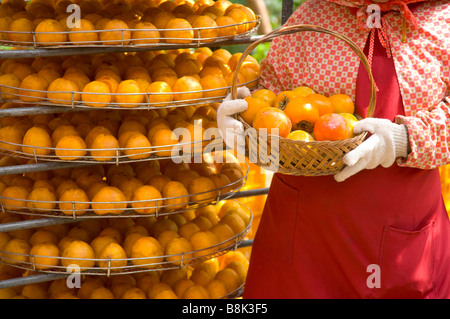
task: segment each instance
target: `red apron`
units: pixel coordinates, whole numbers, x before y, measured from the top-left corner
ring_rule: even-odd
[[[302,176],[274,175],[260,224],[254,242],[244,294],[244,298],[450,298],[450,224],[442,198],[439,171],[394,166],[362,171],[339,184],[330,176],[308,177]],[[385,50],[376,40],[372,66],[374,78],[379,89],[374,117],[393,119],[396,114],[404,114],[402,101],[392,59],[387,58]],[[369,85],[365,69],[361,66],[358,73],[356,102],[358,114],[364,114],[368,103]],[[375,282],[373,278],[379,278],[380,289],[367,282]]]

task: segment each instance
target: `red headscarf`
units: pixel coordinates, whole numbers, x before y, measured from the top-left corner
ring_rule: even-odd
[[[378,6],[381,12],[398,11],[401,15],[403,19],[403,43],[405,40],[405,27],[407,22],[411,23],[413,28],[417,28],[417,22],[413,14],[408,7],[409,4],[426,1],[427,0],[399,0],[389,1],[385,3],[374,2],[370,0],[327,0],[327,1],[348,7],[355,8],[359,27],[363,30],[369,29],[367,22],[369,14],[367,11],[367,7],[372,4],[374,4]],[[380,42],[386,50],[388,56],[391,57],[391,49],[389,43],[389,33],[382,18],[381,20],[381,25],[378,29],[378,37]],[[373,51],[374,45],[375,30],[373,27],[370,31],[370,43],[368,57],[369,64],[372,64]]]

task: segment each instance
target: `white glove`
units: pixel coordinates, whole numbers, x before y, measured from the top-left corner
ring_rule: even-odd
[[[244,86],[237,89],[237,99],[231,101],[230,94],[226,97],[217,110],[217,124],[219,131],[227,146],[236,150],[238,154],[245,155],[245,140],[244,127],[242,123],[234,118],[233,115],[247,110],[249,104],[243,99],[246,97],[252,95],[247,87]]]
[[[353,150],[344,156],[343,161],[347,166],[340,172],[334,175],[335,180],[339,182],[343,181],[355,174],[364,169],[373,169],[380,165],[386,168],[392,166],[397,157],[407,157],[407,149],[409,141],[406,126],[402,124],[396,124],[386,119],[366,118],[356,123],[354,127],[354,133],[359,134],[365,131],[372,133],[370,137]]]

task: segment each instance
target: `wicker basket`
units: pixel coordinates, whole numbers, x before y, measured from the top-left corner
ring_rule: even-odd
[[[368,133],[363,133],[351,138],[340,141],[297,141],[268,134],[257,132],[237,114],[236,118],[243,123],[246,133],[245,154],[251,162],[261,167],[284,174],[291,175],[313,176],[332,175],[342,170],[345,165],[342,160],[344,155],[355,148],[363,142]],[[278,36],[304,31],[320,32],[331,35],[343,40],[357,54],[368,73],[371,85],[370,100],[366,117],[372,117],[376,102],[376,89],[369,64],[364,54],[356,44],[348,38],[336,32],[316,26],[302,24],[291,26],[282,27],[267,34],[247,47],[237,64],[235,73],[232,81],[230,95],[231,99],[237,99],[237,89],[238,71],[247,56],[259,43],[269,41]]]

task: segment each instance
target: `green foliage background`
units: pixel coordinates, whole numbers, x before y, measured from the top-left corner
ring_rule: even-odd
[[[282,9],[283,4],[282,0],[260,0],[265,2],[269,15],[271,25],[273,30],[281,27]],[[254,57],[260,62],[266,56],[270,46],[269,42],[265,43],[261,43],[255,48],[251,54]],[[224,47],[232,53],[241,52],[245,51],[246,45],[236,45]],[[295,11],[305,0],[293,0],[293,11]],[[235,2],[245,5],[247,4],[247,0],[232,0]]]

